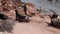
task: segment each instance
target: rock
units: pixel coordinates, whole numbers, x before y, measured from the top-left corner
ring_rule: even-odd
[[[0,19],[5,20],[8,18],[8,17],[2,14],[0,14]]]
[[[47,23],[51,23],[51,20],[48,14],[46,13],[40,13],[39,17],[43,19],[43,21]]]
[[[11,4],[7,6],[4,6],[8,8],[6,9],[13,10],[17,8],[13,5]]]
[[[26,16],[26,15],[23,8],[22,7],[18,7],[20,8],[17,8],[17,13],[22,16]]]
[[[7,19],[10,20],[15,20],[16,19],[16,15],[15,10],[12,10],[8,11],[1,11],[0,14],[4,15],[4,17],[5,15]],[[0,15],[0,16],[1,16],[2,15]]]
[[[16,20],[20,22],[29,22],[30,20],[28,16],[17,16],[17,19]]]
[[[10,5],[11,4],[11,0],[1,0],[1,2],[3,6]]]
[[[11,0],[6,0],[4,1],[2,0],[2,6],[6,7],[7,9],[11,10],[15,9],[15,7],[12,2]],[[4,6],[3,4],[4,2]]]
[[[21,4],[21,0],[12,0],[13,5],[17,6],[16,7],[16,8],[20,6],[21,6],[22,2]]]
[[[51,22],[51,26],[55,27],[60,29],[60,21],[57,20],[59,19],[52,19]]]
[[[45,12],[41,9],[43,8],[41,7],[37,9],[37,10],[40,15],[41,12]]]
[[[23,8],[22,7],[21,5],[20,7],[21,3],[20,1],[22,0],[1,0],[2,6],[0,6],[0,15],[1,17],[0,18],[6,20],[4,19],[11,20],[16,20],[17,17],[19,19],[17,20],[24,21],[29,21],[29,17],[27,16],[26,15]],[[17,11],[15,11],[16,8]]]
[[[28,2],[24,5],[24,9],[25,13],[29,16],[36,16],[38,13],[39,12],[35,9],[34,4]]]
[[[26,16],[25,11],[24,13],[23,8],[17,8],[16,13],[17,17],[16,15],[16,20],[20,21],[21,22],[29,22],[30,20],[28,16]]]
[[[49,15],[51,18],[52,19],[59,17],[58,16],[58,14],[54,13]]]
[[[60,16],[59,16],[57,18],[60,22]]]
[[[50,25],[52,26],[60,29],[60,19],[59,15],[54,13],[51,17],[50,15],[51,21]]]

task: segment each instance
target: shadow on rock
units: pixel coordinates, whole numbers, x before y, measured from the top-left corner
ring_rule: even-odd
[[[59,15],[54,13],[51,17],[50,15],[51,21],[51,23],[48,23],[48,25],[56,28],[60,29],[60,21],[58,17]]]
[[[53,27],[59,29],[60,29],[60,25],[57,21],[57,24],[56,22],[54,23],[50,24],[52,23],[48,23],[48,27]]]

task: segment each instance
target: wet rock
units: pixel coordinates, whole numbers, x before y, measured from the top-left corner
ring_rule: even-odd
[[[50,15],[51,21],[50,25],[57,28],[60,28],[60,19],[59,21],[60,18],[58,17],[60,16],[54,13],[51,17]]]
[[[35,9],[34,4],[28,2],[24,5],[24,9],[26,10],[24,10],[26,14],[26,15],[31,16],[36,16],[38,13],[39,12]]]
[[[51,26],[55,27],[60,29],[60,21],[57,19],[52,19],[51,22]]]

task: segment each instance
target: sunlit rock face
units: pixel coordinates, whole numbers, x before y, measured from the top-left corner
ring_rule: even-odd
[[[15,7],[13,2],[12,1],[14,0],[0,0],[0,5],[1,3],[0,8],[0,12],[1,16],[0,14],[2,20],[3,17],[3,19],[14,20],[16,19],[16,11],[15,13],[16,5]],[[17,0],[17,1],[18,1],[19,0]]]
[[[28,2],[23,6],[25,7],[25,11],[28,16],[36,16],[38,13],[34,6],[34,4]]]
[[[15,20],[16,18],[16,16],[13,4],[11,1],[12,0],[0,0],[1,5],[0,6],[0,17],[1,15],[0,19],[1,17],[5,19],[10,19]]]
[[[0,15],[2,18],[5,18],[10,20],[15,20],[16,19],[16,14],[14,10],[6,11],[6,12],[4,12],[2,11],[2,12],[0,12],[1,15]],[[3,16],[1,16],[2,14]],[[5,17],[4,17],[5,16]]]
[[[20,21],[29,21],[29,17],[25,14],[24,7],[22,8],[22,3],[21,0],[0,0],[1,5],[0,5],[0,14],[1,14],[0,16],[1,16],[1,20],[3,18],[5,20],[5,19],[8,19],[8,20],[16,20],[18,18],[18,20],[20,20]],[[16,12],[17,9],[17,12]],[[17,15],[17,14],[19,14]],[[17,17],[16,17],[17,16]]]

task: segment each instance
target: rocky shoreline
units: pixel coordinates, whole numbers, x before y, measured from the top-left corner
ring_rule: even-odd
[[[42,22],[46,23],[51,26],[58,28],[60,28],[60,16],[53,11],[51,12],[53,13],[48,14],[44,12],[44,9],[43,11],[40,7],[40,9],[36,9],[34,6],[34,4],[27,2],[28,3],[24,3],[18,0],[7,0],[9,1],[5,0],[0,0],[0,20],[1,18],[0,23],[0,31],[2,32],[7,31],[8,32],[12,32],[13,28],[14,28],[13,25],[15,25],[16,21],[20,22],[18,23],[22,22],[20,23],[24,22],[28,23],[32,21],[37,21],[37,22],[41,23]],[[37,20],[35,20],[35,19],[36,19]]]

